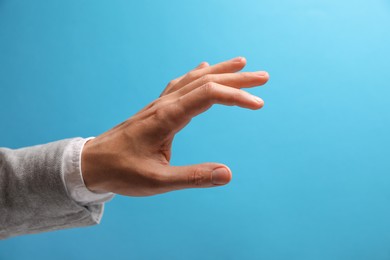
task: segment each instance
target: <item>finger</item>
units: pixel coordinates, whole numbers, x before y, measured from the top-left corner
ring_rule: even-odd
[[[186,74],[183,75],[177,78],[170,81],[167,86],[161,94],[160,97],[165,95],[171,92],[170,89],[186,75]],[[207,62],[201,62],[199,65],[192,70],[190,71],[194,71],[210,66]]]
[[[199,188],[216,187],[224,185],[230,182],[232,175],[230,169],[226,166],[221,164],[211,163],[205,163],[203,164],[194,165],[186,166],[173,166],[167,167],[167,171],[165,185],[169,190],[176,190],[190,188]]]
[[[197,71],[192,71],[188,73],[179,81],[172,87],[171,87],[167,93],[171,93],[177,90],[195,80],[205,75],[209,74],[213,74],[232,73],[237,72],[241,70],[245,67],[246,63],[246,59],[242,57],[238,57],[231,60],[216,64],[217,65],[210,66],[196,70]]]
[[[203,85],[214,82],[219,84],[224,85],[235,88],[246,88],[264,85],[268,81],[269,77],[268,73],[264,71],[260,71],[256,72],[231,73],[219,74],[209,74],[202,77],[192,82],[175,92],[181,96]]]
[[[153,126],[152,128],[154,132],[158,130],[159,134],[166,135],[175,134],[191,121],[192,118],[209,109],[214,104],[221,104],[231,106],[236,105],[244,108],[255,109],[260,109],[264,104],[263,100],[244,91],[215,83],[208,83],[174,100],[163,102],[156,106],[151,112],[153,116],[150,119]]]
[[[210,66],[208,62],[201,62],[193,71],[203,68]],[[181,78],[185,76],[183,74],[183,76]]]
[[[190,71],[195,71],[203,68],[211,66],[206,62],[201,62],[199,65],[192,70]],[[174,83],[173,84],[173,85],[178,82],[183,78],[185,77],[187,73],[177,78],[170,82]]]
[[[191,118],[205,111],[210,108],[214,104],[219,104],[231,106],[237,106],[245,108],[254,109],[260,109],[264,104],[263,100],[242,90],[229,87],[215,83],[208,83],[194,90],[179,98],[177,105],[178,109],[182,109],[183,116]]]

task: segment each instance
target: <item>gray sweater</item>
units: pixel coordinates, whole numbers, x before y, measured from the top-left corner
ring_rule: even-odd
[[[102,215],[104,203],[100,203],[87,205],[78,204],[68,193],[63,178],[62,172],[64,167],[62,158],[66,147],[73,139],[68,139],[31,147],[13,150],[5,148],[0,148],[0,240],[13,236],[74,227],[87,226],[99,223]]]

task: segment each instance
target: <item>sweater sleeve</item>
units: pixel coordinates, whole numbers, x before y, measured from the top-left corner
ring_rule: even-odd
[[[92,203],[84,205],[76,202],[68,193],[64,181],[63,172],[66,167],[63,159],[65,152],[75,141],[79,141],[82,138],[73,138],[35,146],[13,150],[5,148],[0,148],[0,239],[4,239],[12,236],[42,232],[74,227],[88,226],[98,224],[102,217],[104,205],[102,202]]]

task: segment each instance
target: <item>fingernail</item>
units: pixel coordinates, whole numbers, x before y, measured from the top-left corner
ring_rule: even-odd
[[[256,103],[261,104],[265,103],[264,102],[262,99],[256,96],[253,96],[253,100],[254,99]]]
[[[254,73],[256,74],[254,75],[257,75],[261,77],[263,77],[267,76],[268,73],[264,71],[259,71]]]
[[[242,62],[243,58],[244,57],[237,57],[231,60],[234,62]]]
[[[224,167],[220,167],[215,169],[214,169],[212,173],[212,183],[216,185],[220,185],[227,184],[230,180],[230,174],[228,170]]]

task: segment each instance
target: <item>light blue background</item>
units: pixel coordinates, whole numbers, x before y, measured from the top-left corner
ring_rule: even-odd
[[[248,58],[247,70],[267,70],[272,77],[266,87],[249,90],[265,99],[266,106],[259,111],[217,106],[195,120],[177,136],[173,149],[173,163],[178,165],[214,161],[228,164],[235,175],[230,185],[214,189],[181,191],[147,198],[129,198],[118,196],[107,205],[102,224],[98,226],[14,238],[0,242],[0,259],[268,259],[326,260],[331,259],[390,259],[390,162],[389,157],[390,101],[390,1],[331,0],[259,1],[252,0],[146,1],[98,1],[86,0],[42,1],[0,0],[0,145],[15,148],[78,136],[96,136],[129,117],[158,96],[168,82],[203,61],[214,63],[241,55]]]

